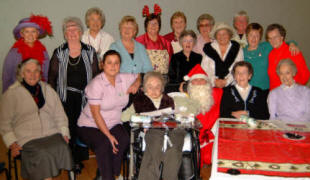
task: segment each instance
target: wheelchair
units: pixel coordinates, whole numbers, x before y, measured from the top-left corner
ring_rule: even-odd
[[[184,128],[187,132],[184,139],[182,163],[178,175],[180,180],[200,180],[200,152],[199,135],[199,131],[191,128]],[[130,133],[130,151],[128,156],[129,160],[129,179],[134,180],[138,179],[138,176],[145,148],[144,133],[142,127],[132,127]]]

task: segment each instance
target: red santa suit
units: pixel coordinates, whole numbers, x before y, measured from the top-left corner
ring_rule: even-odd
[[[204,164],[211,164],[212,150],[214,138],[214,135],[211,130],[216,121],[219,117],[220,112],[220,108],[221,98],[223,93],[222,89],[218,88],[213,88],[212,94],[213,96],[214,103],[210,110],[204,114],[202,113],[201,113],[195,117],[201,121],[202,127],[200,130],[199,141],[200,139],[201,157],[201,166]]]
[[[220,88],[213,88],[212,90],[213,104],[209,110],[207,112],[199,114],[195,117],[201,121],[202,127],[200,130],[199,141],[200,139],[201,157],[201,166],[204,164],[211,164],[212,148],[213,147],[214,135],[211,130],[216,121],[219,117],[220,113],[220,107],[221,99],[223,92],[224,91]],[[203,69],[201,68],[200,64],[197,64],[184,78],[184,80],[192,80],[201,78],[207,80],[208,82],[208,78],[207,75]]]

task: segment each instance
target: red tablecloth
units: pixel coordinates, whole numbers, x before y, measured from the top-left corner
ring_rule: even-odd
[[[278,130],[269,126],[266,122],[260,127],[253,129],[248,128],[246,124],[239,122],[221,122],[219,130],[218,147],[218,171],[225,172],[229,169],[238,169],[243,174],[258,174],[275,176],[294,177],[310,177],[310,132],[306,130],[302,132],[298,132],[299,135],[305,136],[304,140],[292,140],[284,138],[283,135],[285,131]]]

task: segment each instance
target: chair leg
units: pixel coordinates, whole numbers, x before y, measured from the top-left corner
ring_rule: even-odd
[[[15,176],[15,180],[18,180],[18,170],[17,161],[15,157],[14,159],[14,166]]]
[[[6,169],[4,169],[6,175],[6,179],[9,180],[11,180],[9,174],[8,170]]]
[[[11,159],[11,152],[9,149],[8,154],[8,176],[7,176],[9,180],[11,180],[11,174],[12,176],[11,172],[12,166],[11,162],[12,164]]]

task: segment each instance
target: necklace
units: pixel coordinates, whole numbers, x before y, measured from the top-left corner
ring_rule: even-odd
[[[244,54],[245,59],[254,60],[256,60],[261,59],[262,55],[262,50],[260,46],[258,46],[257,49],[251,50],[246,49],[246,50]]]
[[[78,59],[75,63],[70,61],[70,57],[68,63],[72,66],[74,66],[78,64],[79,64],[81,58],[81,54],[80,54]]]

